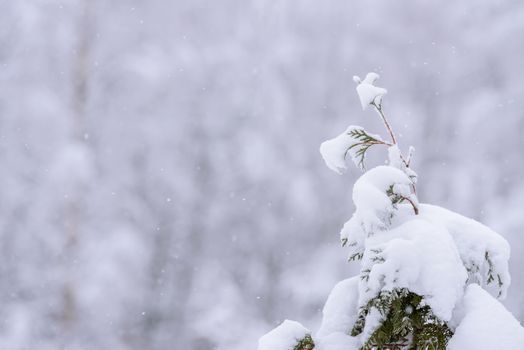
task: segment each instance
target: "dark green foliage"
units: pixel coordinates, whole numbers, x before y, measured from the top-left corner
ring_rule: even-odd
[[[394,188],[392,184],[386,192],[392,203],[396,208],[397,203],[402,203],[405,201],[409,202],[413,207],[415,214],[419,215],[418,214],[418,208],[415,203],[413,203],[410,199],[403,196],[394,192]]]
[[[358,336],[364,329],[366,318],[373,308],[377,310],[384,320],[381,324],[373,333],[361,349],[364,350],[445,350],[447,342],[453,334],[447,325],[433,314],[429,306],[422,304],[422,297],[403,288],[381,292],[378,296],[372,299],[360,310],[358,318],[351,332],[351,336]]]
[[[307,334],[302,340],[300,340],[294,348],[293,350],[310,350],[314,349],[315,345],[311,335]]]
[[[376,144],[386,144],[385,142],[367,133],[364,129],[360,128],[356,128],[350,130],[347,134],[352,137],[356,142],[350,146],[346,152],[345,158],[347,157],[347,153],[356,147],[355,156],[358,160],[358,167],[363,170],[365,169],[364,161],[367,150],[372,146]]]
[[[485,262],[481,267],[473,261],[469,261],[464,263],[468,273],[468,283],[477,283],[481,285],[484,283],[483,278],[485,278],[486,284],[496,283],[498,289],[498,293],[497,297],[501,297],[503,289],[503,283],[502,278],[500,274],[495,272],[495,267],[489,252],[485,250],[484,258]],[[487,264],[487,272],[485,267]],[[482,273],[485,275],[481,277]]]
[[[493,263],[489,255],[488,251],[486,251],[485,254],[485,260],[487,261],[488,265],[488,270],[487,274],[488,276],[487,283],[489,284],[494,282],[495,281],[494,272],[494,268]],[[503,285],[500,274],[496,274],[498,289],[499,287],[498,297],[500,297],[502,293],[502,289],[501,288]]]
[[[361,248],[357,250],[356,250],[355,246],[356,248],[358,244],[357,242],[353,242],[348,246],[353,249],[351,250],[353,251],[351,255],[349,256],[348,261],[352,261],[361,260],[363,256],[364,252]]]
[[[348,261],[354,261],[361,260],[363,256],[363,252],[359,251],[361,252],[357,252],[351,255],[348,259]]]
[[[386,193],[390,199],[394,206],[395,204],[402,203],[405,199],[406,198],[398,194],[394,193],[393,186],[394,185],[391,185],[386,192]]]

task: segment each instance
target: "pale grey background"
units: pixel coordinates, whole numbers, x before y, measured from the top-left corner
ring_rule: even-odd
[[[11,349],[254,349],[258,337],[285,318],[298,319],[315,330],[323,303],[333,283],[355,273],[357,266],[345,263],[346,253],[338,244],[338,230],[353,210],[349,194],[358,170],[340,177],[325,167],[317,150],[320,142],[343,131],[350,124],[362,124],[373,132],[383,132],[372,111],[361,112],[351,77],[375,71],[382,75],[379,84],[390,90],[384,104],[404,149],[413,143],[421,200],[451,208],[493,226],[511,242],[513,283],[506,304],[516,317],[524,322],[524,241],[521,230],[524,223],[524,5],[523,1],[477,0],[473,1],[155,0],[1,0],[0,7],[0,348]],[[376,153],[370,164],[381,164],[383,155]]]

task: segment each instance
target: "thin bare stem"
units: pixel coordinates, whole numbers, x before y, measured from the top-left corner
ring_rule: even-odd
[[[382,109],[381,105],[374,104],[376,103],[374,102],[370,103],[373,105],[380,116],[385,126],[388,131],[391,138],[393,144],[397,144],[396,138],[390,124],[389,123],[387,119],[382,110]]]
[[[363,145],[367,144],[372,145],[385,145],[390,147],[394,145],[390,143],[385,141],[366,141],[356,144],[357,145]]]
[[[373,102],[374,103],[370,103],[373,105],[380,116],[392,140],[392,145],[396,145],[398,144],[394,133],[391,126],[388,121],[387,118],[383,112],[382,107],[381,105],[378,105]],[[400,157],[405,166],[409,168],[410,166],[410,160],[412,159],[406,160],[404,156],[400,152]]]
[[[402,196],[401,198],[409,202],[413,208],[415,215],[418,215],[419,214],[419,210],[417,206],[410,198]],[[413,186],[414,188],[414,185]]]
[[[381,104],[377,104],[373,101],[371,104],[375,109],[381,118],[390,136],[392,141],[392,145],[397,145],[397,141],[395,135],[391,126],[387,119],[387,118],[383,112]],[[410,156],[408,160],[402,155],[399,151],[400,157],[406,168],[410,168],[411,158]],[[402,197],[406,200],[413,206],[414,211],[417,216],[419,212],[418,208],[414,202],[408,198]],[[417,194],[415,183],[412,184],[412,189],[415,195]],[[383,143],[388,145],[390,143]]]
[[[397,145],[397,141],[394,133],[391,126],[388,121],[387,118],[383,112],[381,105],[374,104],[376,103],[372,101],[371,106],[372,104],[380,116],[392,140],[392,145]],[[405,166],[409,168],[410,164],[410,158],[408,162],[404,157],[400,152],[400,157]]]

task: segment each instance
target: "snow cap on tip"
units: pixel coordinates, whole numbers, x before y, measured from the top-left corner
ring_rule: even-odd
[[[285,320],[284,322],[260,338],[258,344],[258,350],[293,350],[299,342],[311,335],[311,331],[298,322],[289,320]]]
[[[374,104],[379,107],[381,106],[382,98],[387,92],[387,90],[383,88],[372,85],[378,80],[380,76],[374,72],[369,72],[363,80],[360,79],[360,77],[356,76],[353,77],[354,82],[358,84],[356,89],[360,99],[361,105],[364,110],[371,104]]]

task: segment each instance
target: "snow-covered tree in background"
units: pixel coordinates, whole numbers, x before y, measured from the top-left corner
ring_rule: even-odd
[[[356,182],[353,189],[354,214],[341,230],[342,245],[350,248],[349,261],[361,261],[361,270],[358,276],[339,282],[332,291],[324,307],[322,324],[315,336],[298,322],[288,320],[259,339],[259,350],[310,350],[314,348],[325,350],[398,350],[405,349],[438,350],[478,350],[499,348],[518,350],[524,348],[524,330],[516,319],[496,299],[505,297],[510,281],[508,270],[509,246],[504,238],[480,223],[440,207],[419,203],[416,189],[417,175],[411,168],[413,147],[404,155],[398,146],[397,139],[383,110],[382,100],[387,91],[374,85],[379,75],[370,72],[363,80],[354,76],[363,110],[371,106],[383,121],[389,137],[388,141],[357,126],[349,126],[345,132],[321,144],[320,151],[328,167],[340,174],[347,168],[346,161],[349,157],[359,169],[365,170],[366,153],[373,146],[385,146],[388,152],[387,164],[367,170]]]

